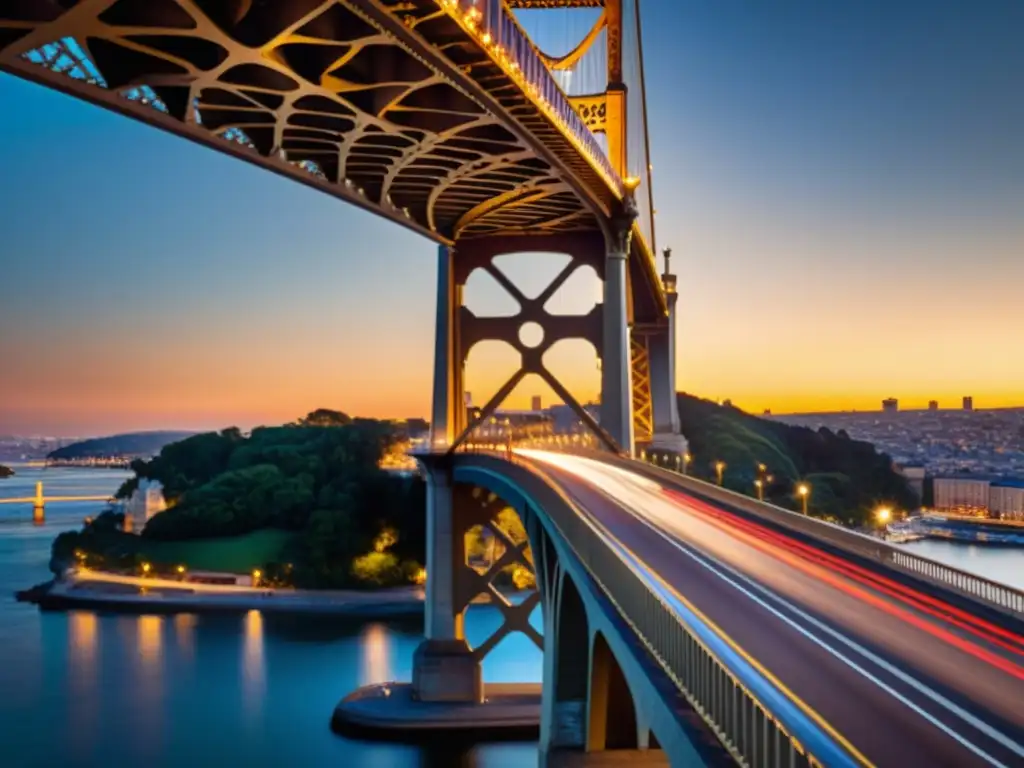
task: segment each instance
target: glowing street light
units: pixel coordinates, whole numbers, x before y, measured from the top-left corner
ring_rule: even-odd
[[[254,587],[259,586],[262,575],[262,572],[258,569],[252,570],[252,579]]]
[[[717,461],[715,464],[715,468],[717,475],[717,484],[722,487],[723,484],[723,475],[726,464],[722,461]]]
[[[148,575],[151,569],[151,565],[147,562],[143,562],[141,566],[144,575]]]
[[[757,467],[759,473],[764,474],[767,472],[767,466],[763,463],[758,463]]]
[[[810,493],[810,487],[805,483],[800,483],[797,489],[798,494],[801,496],[802,502],[802,511],[804,515],[808,515],[808,501]]]
[[[753,482],[756,488],[758,500],[763,502],[763,482],[761,479],[757,479]]]
[[[875,512],[875,517],[879,524],[884,525],[889,522],[892,516],[892,510],[887,507],[879,507]]]
[[[692,456],[689,452],[683,453],[683,475],[688,474],[688,467],[692,460]]]

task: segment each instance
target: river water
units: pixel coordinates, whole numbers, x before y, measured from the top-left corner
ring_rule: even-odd
[[[0,728],[0,766],[179,766],[250,765],[377,767],[449,766],[516,767],[536,764],[534,744],[490,744],[463,751],[350,741],[334,735],[327,724],[339,697],[363,684],[410,679],[412,654],[421,637],[421,622],[347,622],[265,616],[253,611],[244,616],[138,616],[84,612],[40,612],[35,606],[15,603],[11,593],[47,579],[50,543],[57,533],[78,527],[83,517],[97,512],[96,504],[71,502],[49,506],[43,526],[33,525],[29,506],[0,505]],[[17,476],[0,482],[0,498],[34,495],[34,483],[41,479],[48,495],[95,495],[112,493],[128,474],[122,471],[25,468],[16,465]],[[1024,552],[925,540],[904,546],[913,551],[1024,589]],[[524,636],[507,637],[484,661],[484,680],[500,682],[540,681],[541,654]],[[470,642],[481,642],[500,622],[497,612],[486,607],[471,609],[466,624]]]
[[[536,746],[529,744],[489,744],[464,751],[348,741],[328,729],[332,708],[342,696],[363,684],[411,678],[412,654],[421,637],[422,622],[343,622],[263,616],[255,611],[243,616],[138,616],[84,612],[40,612],[35,606],[13,602],[12,592],[50,578],[47,568],[51,540],[61,531],[78,527],[83,517],[96,513],[98,504],[71,502],[48,507],[44,526],[33,526],[31,507],[0,504],[0,764],[6,768],[66,766],[268,766],[342,766],[350,768],[479,766],[483,768],[515,768],[536,764]],[[0,481],[0,499],[33,495],[36,480],[43,480],[47,495],[92,495],[112,493],[128,474],[120,471],[24,468],[15,465],[16,477]],[[540,681],[541,653],[521,634],[507,637],[484,661],[484,680],[501,682]],[[472,608],[466,620],[471,642],[480,642],[501,623],[495,609]]]

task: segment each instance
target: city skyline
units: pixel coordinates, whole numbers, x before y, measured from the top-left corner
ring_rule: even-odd
[[[969,393],[979,408],[1022,405],[1024,362],[1012,356],[1024,312],[1014,287],[1024,285],[1024,107],[1015,95],[1024,60],[1019,44],[1024,8],[1009,1],[964,13],[957,3],[933,3],[927,16],[879,3],[844,9],[794,1],[774,10],[694,3],[653,8],[645,23],[659,244],[673,247],[680,294],[678,389],[761,413],[878,409],[881,399],[894,395],[907,409],[934,399],[952,406]],[[6,75],[0,79],[0,99],[20,107],[0,124],[4,144],[0,268],[0,432],[86,434],[161,428],[202,429],[289,421],[321,405],[368,416],[424,416],[429,411],[435,248],[418,236],[279,177]],[[584,400],[597,394],[596,356],[583,345],[567,351],[553,367]],[[508,357],[483,348],[471,357],[468,387],[482,403],[499,384]],[[557,262],[528,256],[514,269],[526,283]],[[526,408],[533,394],[553,403],[549,390],[527,383],[507,405]],[[469,302],[497,308],[495,290],[471,284]],[[599,296],[593,281],[565,301],[575,307]]]

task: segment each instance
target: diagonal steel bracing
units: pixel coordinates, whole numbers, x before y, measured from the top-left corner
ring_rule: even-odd
[[[492,416],[526,375],[535,374],[545,381],[562,401],[571,408],[592,433],[611,450],[618,452],[620,448],[612,437],[544,364],[544,354],[557,342],[567,339],[580,339],[590,342],[599,353],[602,348],[602,305],[596,305],[585,315],[566,316],[550,314],[544,306],[575,272],[583,266],[592,266],[599,276],[603,276],[604,244],[603,239],[580,236],[566,236],[559,238],[472,240],[457,248],[456,263],[458,267],[455,279],[458,286],[464,286],[471,272],[478,268],[489,273],[519,305],[518,314],[505,317],[480,317],[464,306],[458,306],[455,333],[456,347],[453,358],[460,374],[455,379],[461,384],[464,367],[471,349],[477,342],[493,340],[506,342],[520,354],[520,365],[470,423],[461,428],[450,447],[451,451],[457,450],[472,434],[474,430]],[[568,253],[570,261],[538,296],[529,298],[493,264],[497,256],[533,248]],[[520,337],[520,330],[527,323],[536,323],[543,331],[543,338],[537,346],[527,346]]]

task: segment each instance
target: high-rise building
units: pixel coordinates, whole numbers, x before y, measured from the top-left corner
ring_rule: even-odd
[[[534,395],[531,399],[531,409],[534,411],[542,411],[542,399],[540,395]]]
[[[898,400],[895,398],[888,398],[882,401],[882,411],[888,413],[894,413],[898,411]]]
[[[939,407],[938,401],[934,400],[930,400],[928,404],[928,411],[938,411]]]
[[[968,411],[973,411],[973,396],[964,396],[962,402],[963,410]]]

